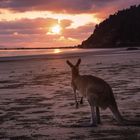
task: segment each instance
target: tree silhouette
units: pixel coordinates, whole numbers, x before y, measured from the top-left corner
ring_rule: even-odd
[[[83,41],[81,45],[79,45],[79,47],[88,48],[105,48],[124,47],[128,46],[131,47],[136,46],[140,46],[140,5],[137,6],[135,5],[127,9],[122,10],[117,12],[113,15],[111,15],[106,19],[98,25],[95,26],[95,29],[93,33],[87,40]]]

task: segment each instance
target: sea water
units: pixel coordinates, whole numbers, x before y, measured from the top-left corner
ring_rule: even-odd
[[[104,54],[108,54],[121,53],[125,53],[126,51],[126,49],[125,48],[121,49],[123,48],[111,49],[113,48],[105,49],[89,49],[73,48],[69,48],[67,49],[8,49],[2,50],[1,48],[0,53],[0,61],[19,60],[27,59],[40,58],[53,58],[64,57],[78,55],[80,56],[82,53],[82,55],[84,54],[88,55],[93,54],[97,55]],[[128,51],[127,52],[128,54]]]

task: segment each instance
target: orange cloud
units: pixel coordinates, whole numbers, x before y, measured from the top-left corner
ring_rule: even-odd
[[[15,47],[47,47],[66,46],[75,45],[80,43],[81,41],[78,37],[74,37],[74,35],[70,35],[69,33],[73,34],[77,33],[74,31],[77,29],[67,29],[72,23],[73,22],[69,20],[65,20],[59,21],[55,19],[47,19],[39,18],[37,19],[25,19],[14,21],[1,21],[0,24],[0,38],[1,38],[0,42],[1,46],[5,46],[10,47],[8,46]],[[55,24],[60,24],[63,29],[63,30],[62,34],[56,34],[50,35],[46,33],[49,31],[49,27],[50,27]]]

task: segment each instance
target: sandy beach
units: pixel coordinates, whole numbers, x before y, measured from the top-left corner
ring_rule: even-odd
[[[82,53],[82,54],[71,55],[63,57],[58,57],[54,59],[50,58],[31,59],[27,60],[0,62],[0,139],[5,140],[125,140],[140,140],[140,126],[120,126],[114,119],[110,110],[101,110],[101,119],[102,123],[97,127],[77,127],[75,126],[90,121],[90,109],[87,100],[84,98],[84,104],[79,106],[79,110],[75,108],[73,92],[71,86],[71,72],[66,63],[67,58],[73,62],[76,62],[79,57],[83,60],[80,66],[80,74],[91,74],[99,77],[107,81],[112,87],[118,106],[123,117],[132,120],[140,120],[140,50],[137,51],[127,51],[116,53],[106,53],[98,54],[94,53],[86,54]]]

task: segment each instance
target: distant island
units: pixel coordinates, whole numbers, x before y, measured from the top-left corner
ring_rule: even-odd
[[[138,6],[131,6],[130,8],[122,10],[117,12],[113,15],[111,15],[105,20],[98,25],[97,24],[93,33],[87,40],[83,41],[81,45],[78,45],[79,48],[108,48],[127,47],[139,47],[140,45],[140,5]]]

